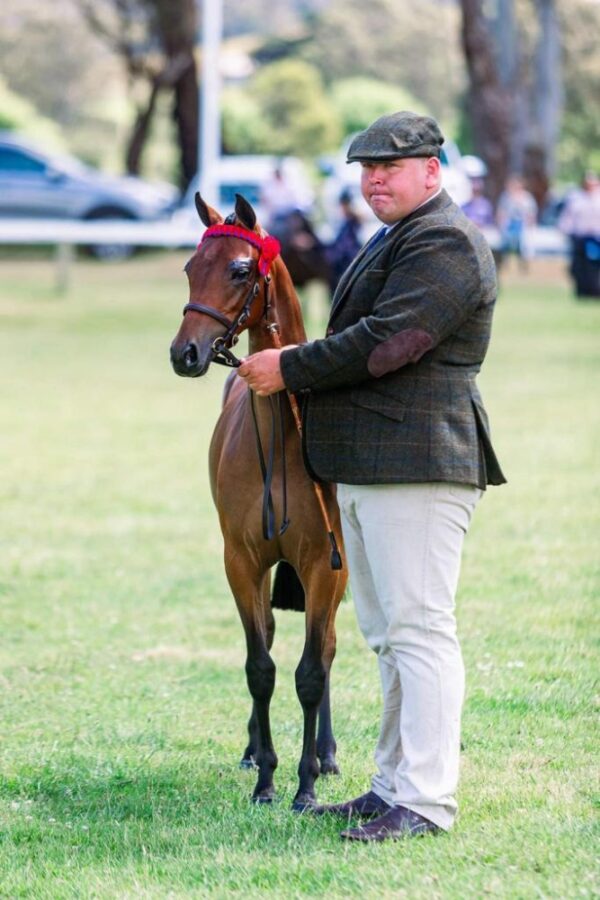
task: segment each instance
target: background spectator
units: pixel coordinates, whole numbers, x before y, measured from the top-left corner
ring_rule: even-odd
[[[497,211],[497,222],[501,235],[501,260],[505,254],[515,254],[519,259],[523,268],[526,268],[526,264],[529,254],[527,243],[527,229],[535,224],[537,212],[537,204],[532,194],[526,190],[522,178],[513,174],[507,181],[505,189],[500,196]]]
[[[568,197],[558,222],[559,228],[571,238],[571,259],[569,271],[574,282],[575,296],[580,297],[600,297],[600,181],[595,173],[587,172],[582,179],[581,188],[575,191]]]

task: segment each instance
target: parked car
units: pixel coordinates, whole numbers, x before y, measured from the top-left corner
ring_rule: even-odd
[[[156,220],[170,216],[178,197],[176,187],[166,184],[152,184],[131,176],[110,176],[88,166],[73,157],[47,153],[27,140],[9,132],[0,132],[0,217],[66,218],[90,220],[107,219]],[[90,248],[97,257],[111,258],[128,255],[135,249],[129,246],[105,244]]]
[[[305,212],[309,212],[314,199],[314,195],[301,160],[293,156],[279,157],[272,155],[232,155],[220,157],[216,165],[217,207],[224,216],[233,210],[236,192],[243,195],[253,206],[257,214],[258,221],[265,224],[267,217],[261,201],[263,187],[271,179],[276,168],[281,168],[284,178],[297,200],[298,206]],[[198,218],[194,203],[194,196],[199,187],[199,180],[197,176],[192,181],[182,199],[180,208],[174,215],[176,220],[185,220],[191,217],[197,222]]]

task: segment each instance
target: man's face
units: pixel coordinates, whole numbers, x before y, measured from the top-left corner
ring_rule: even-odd
[[[374,162],[362,162],[361,189],[364,198],[375,214],[384,224],[391,225],[405,217],[428,198],[437,187],[439,180],[439,161],[435,158],[411,158]]]

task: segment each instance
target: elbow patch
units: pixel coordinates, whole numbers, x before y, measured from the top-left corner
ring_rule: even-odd
[[[396,370],[409,363],[415,363],[432,347],[434,342],[432,336],[426,331],[419,329],[408,329],[394,335],[377,346],[368,357],[367,365],[370,375],[377,378]]]

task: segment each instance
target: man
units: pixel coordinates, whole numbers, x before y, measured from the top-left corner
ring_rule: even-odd
[[[571,243],[571,257],[569,271],[572,276],[576,297],[600,298],[600,180],[594,172],[588,170],[583,177],[580,188],[569,195],[558,221],[558,227],[569,236]]]
[[[497,222],[501,237],[501,260],[505,254],[514,254],[519,258],[522,270],[527,271],[527,261],[531,254],[527,239],[528,230],[535,224],[537,213],[537,205],[534,197],[525,187],[523,179],[517,175],[511,175],[508,179],[504,190],[498,199],[497,216]]]
[[[482,235],[441,188],[440,148],[444,139],[435,120],[402,111],[379,119],[351,142],[347,161],[362,164],[362,193],[384,227],[361,251],[339,282],[325,339],[281,351],[267,350],[247,358],[238,372],[259,395],[282,390],[304,393],[303,436],[307,466],[315,477],[337,483],[348,567],[358,622],[369,646],[377,653],[383,694],[383,711],[371,791],[354,800],[314,811],[370,820],[341,832],[344,840],[375,841],[449,829],[455,817],[464,675],[453,612],[463,539],[478,499],[488,483],[505,482],[492,448],[485,411],[474,381],[488,345],[496,285],[493,257]]]

